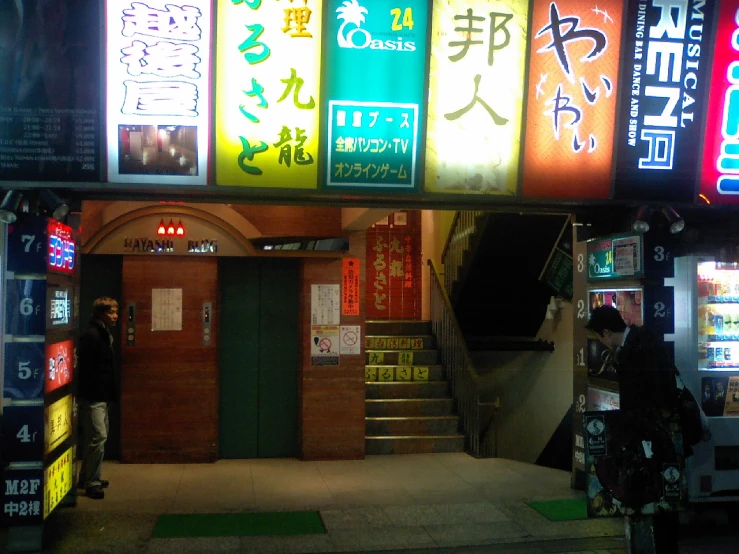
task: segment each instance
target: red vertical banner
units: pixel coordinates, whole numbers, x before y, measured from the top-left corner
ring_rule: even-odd
[[[387,219],[377,223],[367,232],[366,311],[366,319],[420,319],[422,306],[421,287],[421,217],[418,211],[392,213]]]
[[[614,125],[615,121],[623,8],[623,0],[601,0],[595,4],[579,0],[534,0],[531,30],[531,41],[523,172],[523,195],[531,197],[585,198],[607,198],[610,192]]]
[[[739,0],[725,0],[720,3],[710,83],[710,100],[706,119],[702,174],[700,186],[700,194],[703,200],[710,203],[739,204]]]
[[[342,262],[342,287],[341,291],[342,301],[341,305],[342,315],[347,316],[356,316],[360,315],[359,295],[360,287],[360,260],[357,258],[344,258]]]

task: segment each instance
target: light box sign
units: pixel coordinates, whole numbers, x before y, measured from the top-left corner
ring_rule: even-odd
[[[713,50],[713,62],[710,95],[711,101],[708,106],[700,191],[711,203],[739,203],[739,0],[722,0],[717,21],[716,41]]]
[[[71,490],[74,482],[74,448],[71,447],[45,469],[44,474],[44,487],[43,518],[45,519]]]
[[[49,271],[67,274],[74,274],[76,270],[76,258],[77,252],[74,233],[72,228],[50,218],[47,228],[48,255],[47,262],[47,266]]]
[[[621,199],[693,202],[698,174],[700,153],[697,144],[704,127],[703,108],[708,86],[707,56],[710,51],[707,44],[712,25],[714,2],[702,0],[641,0],[629,3],[625,36],[623,75],[619,128],[617,139],[616,185],[615,197]]]
[[[115,183],[151,183],[189,185],[205,185],[207,181],[210,115],[211,0],[146,0],[146,2],[106,2],[107,72],[107,123],[108,181]]]
[[[2,27],[0,31],[0,171],[1,180],[60,181],[98,181],[100,177],[100,71],[99,0],[77,0],[73,2],[51,2],[44,0],[24,0],[2,2]]]
[[[71,382],[73,374],[74,364],[74,340],[67,340],[60,342],[46,345],[45,352],[46,363],[45,378],[45,391],[47,394]]]
[[[623,14],[623,1],[607,0],[594,5],[580,0],[535,0],[533,7],[524,156],[522,186],[524,196],[601,199],[610,197],[613,135],[618,93],[619,53]]]
[[[44,433],[45,443],[45,448],[44,453],[48,454],[60,445],[71,436],[72,430],[72,395],[70,394],[58,400],[44,409],[45,419]]]
[[[642,251],[642,240],[641,235],[626,235],[602,239],[594,239],[587,242],[587,253],[588,281],[608,279],[634,278],[643,276]]]
[[[216,70],[218,78],[216,93],[216,183],[220,185],[316,189],[318,181],[318,158],[322,9],[321,0],[301,0],[277,2],[270,0],[232,0],[218,2],[217,21]]]
[[[467,0],[452,3],[445,0],[433,0],[433,7],[425,178],[425,190],[430,192],[500,194],[513,195],[517,192],[526,54],[528,0],[493,1]]]
[[[326,152],[325,185],[330,188],[377,189],[408,191],[417,189],[420,169],[419,165],[425,98],[426,58],[428,31],[428,3],[424,0],[410,0],[404,4],[389,0],[329,0],[326,4],[325,59],[323,78],[325,97],[322,108],[328,121],[322,151]]]

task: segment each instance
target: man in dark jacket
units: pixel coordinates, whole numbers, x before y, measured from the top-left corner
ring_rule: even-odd
[[[104,499],[104,490],[108,485],[108,481],[101,479],[102,464],[104,456],[104,449],[108,434],[108,403],[115,399],[113,336],[111,332],[115,327],[118,317],[118,304],[116,300],[108,297],[97,298],[93,304],[93,312],[89,327],[80,338],[78,352],[78,381],[79,413],[82,421],[84,441],[82,449],[83,458],[79,481],[80,488],[84,488],[87,496],[93,499]]]
[[[676,391],[676,369],[663,341],[650,330],[636,325],[627,326],[618,310],[611,306],[602,306],[593,310],[585,329],[612,351],[619,382],[620,423],[612,428],[612,436],[619,448],[625,448],[629,443],[638,450],[643,443],[649,443],[656,454],[662,450],[674,455],[674,447],[670,438],[666,433],[650,434],[650,428],[665,429],[667,420],[675,413],[677,396]],[[656,513],[653,520],[653,543],[658,554],[672,554],[678,552],[678,536],[679,526],[677,512]],[[644,502],[651,501],[649,497],[656,494],[649,487],[655,476],[645,474],[642,480],[632,479],[632,487],[637,490],[623,491],[638,515]],[[641,475],[635,468],[620,467],[623,475]],[[659,442],[655,439],[661,436],[666,440]],[[632,527],[632,539],[636,534]],[[645,458],[652,458],[651,452]]]

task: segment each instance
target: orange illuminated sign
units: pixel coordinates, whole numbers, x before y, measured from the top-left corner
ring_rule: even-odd
[[[622,0],[603,0],[595,4],[578,0],[534,0],[531,32],[530,61],[522,186],[524,197],[608,198],[610,193],[614,126],[615,121],[623,8]]]
[[[356,316],[360,315],[360,307],[359,303],[360,291],[360,260],[357,258],[344,258],[342,264],[342,315],[349,316]]]

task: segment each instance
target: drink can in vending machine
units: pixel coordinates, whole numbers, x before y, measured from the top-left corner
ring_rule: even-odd
[[[730,347],[725,347],[724,349],[723,358],[724,356],[724,361],[731,361],[731,351]]]
[[[708,347],[707,350],[707,357],[708,361],[715,361],[715,348],[713,347]]]
[[[714,317],[715,334],[720,335],[724,333],[723,325],[724,321],[723,319],[723,315],[717,314]]]
[[[723,348],[719,347],[715,347],[715,361],[718,362],[722,362],[723,360]]]

